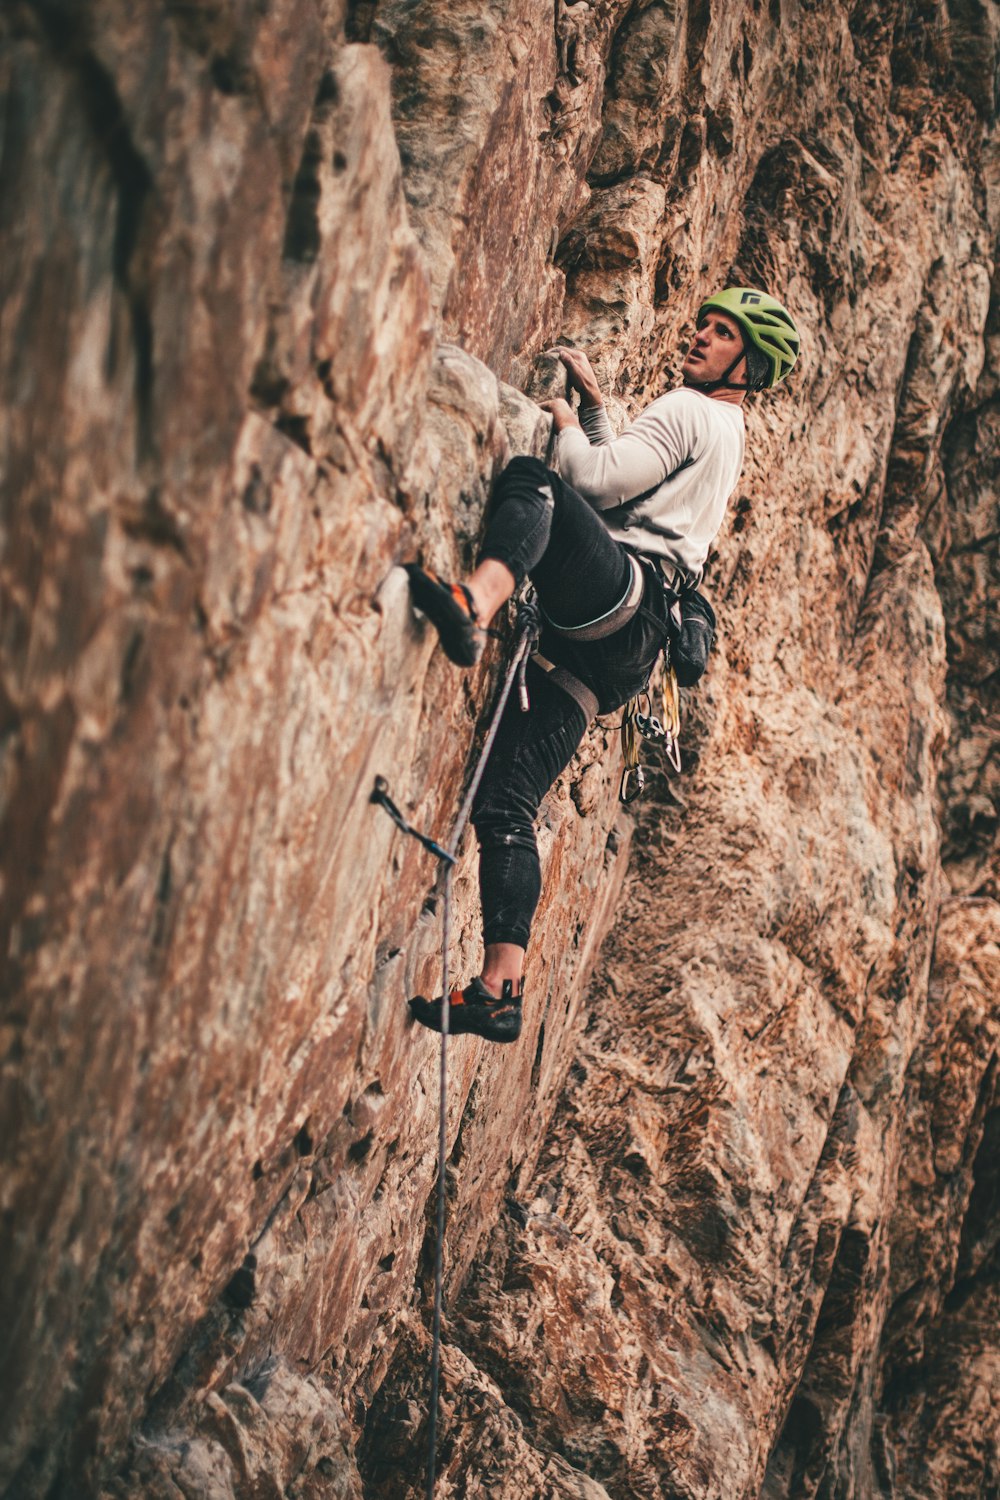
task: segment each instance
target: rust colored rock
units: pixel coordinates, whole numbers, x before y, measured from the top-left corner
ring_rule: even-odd
[[[237,1500],[254,1493],[292,1493],[300,1500],[361,1500],[349,1431],[342,1410],[329,1389],[313,1377],[303,1378],[275,1359],[268,1359],[247,1383],[234,1383],[217,1392],[207,1392],[192,1412],[191,1428],[181,1436],[160,1431],[138,1441],[127,1469],[102,1491],[102,1500],[141,1494],[149,1500],[170,1500],[178,1494],[193,1494],[219,1500]]]
[[[435,984],[440,956],[434,861],[368,801],[378,773],[413,824],[442,836],[452,818],[503,649],[461,679],[411,612],[402,563],[418,557],[451,576],[472,564],[493,477],[512,452],[546,453],[548,424],[518,387],[551,393],[556,339],[588,348],[618,424],[667,386],[698,299],[715,285],[754,281],[780,293],[803,328],[803,359],[787,386],[750,402],[745,472],[707,573],[721,633],[708,678],[685,702],[683,782],[657,770],[636,822],[618,814],[614,725],[593,728],[540,819],[545,893],[529,956],[532,1001],[517,1048],[452,1044],[440,1496],[969,1497],[997,1487],[997,517],[997,6],[954,6],[932,19],[907,8],[730,6],[282,0],[254,7],[14,3],[0,17],[4,115],[2,183],[0,834],[2,1224],[0,1490],[13,1496],[415,1496],[423,1492],[438,1041],[409,1025],[404,999]],[[457,868],[452,972],[470,975],[480,958],[473,849]]]
[[[998,1444],[997,1399],[1000,1365],[996,1334],[997,1300],[994,1271],[998,1232],[995,1213],[1000,1109],[995,1065],[1000,1038],[1000,909],[991,899],[961,898],[946,903],[939,921],[929,991],[926,1029],[911,1066],[906,1099],[905,1147],[892,1230],[891,1301],[882,1354],[883,1443],[893,1459],[899,1490],[960,1495],[983,1493],[995,1473]]]

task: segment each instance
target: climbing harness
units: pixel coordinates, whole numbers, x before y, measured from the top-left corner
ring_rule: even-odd
[[[696,681],[704,669],[712,636],[692,642],[705,655],[696,662],[689,662],[688,615],[693,600],[700,620],[706,611],[714,630],[714,614],[703,596],[676,576],[671,584],[654,559],[647,559],[662,587],[667,612],[662,717],[653,716],[649,694],[645,690],[626,704],[620,726],[624,766],[619,792],[620,801],[629,805],[642,794],[646,777],[639,759],[641,740],[661,745],[671,766],[680,774],[678,665],[686,684]],[[560,625],[545,614],[546,622],[555,633],[575,642],[599,641],[626,627],[642,607],[645,578],[639,556],[629,552],[631,571],[626,591],[614,607],[596,618],[574,626]],[[565,668],[557,667],[536,651],[532,659],[579,702],[590,720],[597,711],[597,699],[590,689]],[[647,712],[640,712],[644,700]]]
[[[662,689],[662,717],[654,717],[649,693],[645,691],[629,700],[624,709],[620,726],[621,742],[624,764],[619,793],[620,800],[627,805],[637,800],[645,788],[645,772],[640,762],[640,747],[643,740],[662,746],[666,757],[677,773],[681,771],[679,744],[680,720],[678,686],[673,666],[668,662],[664,669]],[[647,712],[639,712],[644,700]]]
[[[639,758],[641,739],[662,745],[669,761],[679,774],[681,767],[678,741],[680,724],[677,673],[671,660],[671,639],[683,643],[684,595],[678,587],[669,585],[655,560],[649,560],[663,588],[667,612],[665,653],[667,657],[663,680],[663,718],[653,716],[648,692],[643,692],[626,703],[620,727],[624,766],[619,792],[620,801],[628,805],[640,797],[645,785],[645,773]],[[592,642],[604,639],[627,626],[642,607],[645,578],[639,556],[629,552],[630,578],[624,594],[613,608],[592,620],[573,626],[560,625],[546,615],[546,621],[554,632],[572,641]],[[558,667],[536,652],[533,659],[581,703],[590,720],[597,711],[597,699],[588,687],[563,668]],[[644,699],[647,713],[639,712]],[[690,590],[699,601],[703,597]]]
[[[445,1228],[447,1139],[447,1048],[450,1013],[449,951],[451,936],[452,879],[460,843],[515,680],[522,712],[530,707],[525,677],[526,665],[540,634],[540,610],[533,589],[518,604],[515,622],[515,639],[487,732],[462,803],[445,846],[412,828],[390,797],[385,779],[378,775],[369,801],[383,807],[399,828],[416,839],[440,860],[438,886],[442,901],[441,992],[443,996],[439,1082],[438,1143],[438,1176],[428,1450],[427,1500],[433,1500],[436,1477],[437,1412],[439,1401],[442,1304],[443,1292],[443,1253]]]
[[[577,642],[592,642],[604,639],[624,628],[638,611],[641,603],[645,580],[638,558],[630,552],[628,559],[631,566],[630,581],[620,601],[608,611],[592,620],[576,625],[560,625],[545,614],[546,621],[557,634]]]
[[[596,694],[579,678],[568,669],[553,663],[539,652],[532,652],[531,660],[538,668],[546,673],[552,682],[575,699],[585,714],[588,724],[596,717],[599,707],[599,701]]]

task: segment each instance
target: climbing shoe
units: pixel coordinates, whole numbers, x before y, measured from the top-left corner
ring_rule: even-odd
[[[494,997],[479,977],[475,977],[463,990],[456,989],[451,992],[449,1030],[451,1034],[472,1033],[498,1043],[509,1043],[517,1040],[521,1032],[523,991],[517,995],[512,994],[512,980],[503,980],[501,996]],[[408,1001],[415,1020],[435,1031],[442,1031],[443,998],[439,997],[433,1001],[417,996]]]
[[[409,578],[413,603],[437,629],[443,650],[452,663],[469,668],[479,660],[483,650],[486,633],[478,624],[478,617],[471,593],[464,584],[443,582],[434,573],[415,564],[408,564],[405,568]]]

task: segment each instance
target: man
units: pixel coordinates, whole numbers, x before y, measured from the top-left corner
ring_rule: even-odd
[[[416,565],[408,567],[414,604],[435,624],[447,656],[459,665],[472,665],[481,653],[485,626],[526,577],[532,578],[546,623],[538,653],[529,666],[530,712],[523,714],[513,696],[507,706],[472,812],[479,842],[485,954],[482,974],[451,994],[450,1029],[510,1043],[521,1034],[524,956],[541,883],[533,822],[540,802],[572,756],[593,715],[615,710],[644,688],[666,639],[665,581],[698,581],[740,473],[744,452],[743,403],[748,391],[775,385],[790,371],[799,353],[799,337],[789,313],[774,298],[754,288],[729,288],[706,300],[698,311],[696,335],[682,366],[683,385],[655,399],[620,437],[614,437],[590,361],[576,349],[558,349],[571,386],[580,394],[580,421],[563,398],[540,403],[553,416],[558,474],[534,458],[516,457],[498,478],[479,562],[466,583],[446,584]],[[416,997],[409,1002],[416,1021],[440,1031],[444,1000]]]

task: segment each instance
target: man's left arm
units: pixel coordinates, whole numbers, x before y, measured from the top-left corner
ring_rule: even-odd
[[[592,447],[567,403],[548,403],[558,432],[557,454],[560,474],[598,510],[612,508],[655,488],[692,458],[698,443],[686,392],[676,391],[654,401],[622,435]]]

